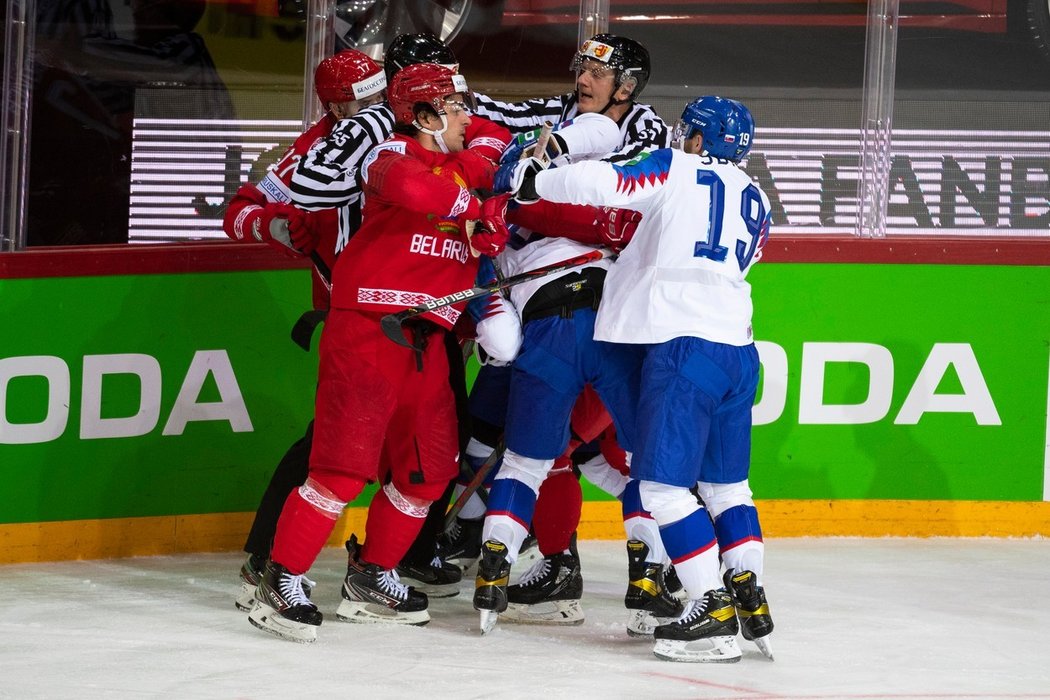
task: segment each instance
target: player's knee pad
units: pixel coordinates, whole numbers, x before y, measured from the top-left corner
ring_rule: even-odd
[[[731,508],[742,505],[754,507],[754,503],[747,479],[743,481],[727,484],[718,484],[707,482],[698,482],[697,489],[700,496],[713,519],[717,519],[722,513]]]
[[[337,520],[348,502],[338,497],[334,490],[319,481],[313,477],[309,477],[298,489],[299,496],[324,516],[332,520]]]
[[[503,463],[496,479],[513,479],[526,485],[538,494],[540,486],[556,460],[545,460],[525,457],[509,450],[505,453]]]
[[[702,508],[688,488],[669,485],[641,479],[639,483],[639,493],[643,508],[651,514],[658,524],[662,526],[682,520]]]
[[[482,364],[494,364],[498,366],[505,366],[513,361],[517,356],[522,343],[522,329],[519,314],[511,302],[500,294],[492,294],[483,298],[479,312],[482,316],[476,325],[477,336],[476,344],[479,349],[483,349],[486,356]]]
[[[385,484],[382,488],[384,494],[392,505],[400,512],[411,517],[420,518],[426,518],[431,503],[439,497],[447,484],[422,483],[418,484],[400,485],[400,488],[392,481]]]

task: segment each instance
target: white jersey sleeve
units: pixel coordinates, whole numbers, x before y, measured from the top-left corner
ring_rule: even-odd
[[[578,115],[572,119],[559,125],[554,132],[565,145],[565,152],[552,162],[551,167],[556,167],[570,163],[599,158],[617,149],[621,141],[620,131],[616,123],[606,116],[592,113]]]
[[[550,201],[626,207],[642,212],[642,219],[631,243],[627,246],[609,272],[596,326],[595,339],[625,343],[659,343],[681,336],[694,336],[735,346],[752,343],[750,286],[745,277],[759,257],[769,229],[769,199],[740,168],[729,162],[662,148],[622,165],[605,162],[580,163],[540,173],[536,176],[537,193]]]

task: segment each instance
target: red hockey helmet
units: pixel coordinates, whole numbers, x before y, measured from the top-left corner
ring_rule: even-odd
[[[394,76],[388,92],[388,100],[398,123],[405,124],[413,124],[415,117],[414,108],[417,103],[428,103],[439,114],[443,114],[450,108],[474,109],[473,99],[464,77],[448,67],[432,63],[419,63],[402,68]],[[457,92],[463,95],[463,103],[459,105],[446,99]]]
[[[317,95],[323,105],[363,99],[377,94],[386,88],[386,77],[384,71],[372,58],[357,50],[347,49],[327,58],[319,63],[314,73],[314,84]]]

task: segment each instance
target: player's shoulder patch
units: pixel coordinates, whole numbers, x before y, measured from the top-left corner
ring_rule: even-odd
[[[622,164],[611,163],[618,176],[617,191],[632,193],[637,189],[663,183],[667,178],[670,168],[673,153],[672,149],[666,148],[649,151],[644,151],[630,161]]]
[[[269,201],[280,203],[291,203],[291,197],[289,189],[285,183],[281,181],[279,177],[272,172],[267,172],[265,176],[258,183],[258,189],[263,192]]]
[[[369,151],[363,160],[360,169],[362,178],[366,183],[368,180],[368,169],[371,164],[375,162],[382,153],[388,151],[398,153],[402,155],[406,154],[407,150],[407,146],[403,141],[395,140],[389,140],[379,144]]]

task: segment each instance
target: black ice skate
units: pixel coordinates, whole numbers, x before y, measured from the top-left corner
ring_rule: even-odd
[[[352,535],[345,545],[348,551],[348,567],[341,593],[343,599],[335,613],[340,620],[356,623],[382,623],[423,625],[429,622],[428,599],[426,595],[402,583],[396,570],[386,570],[377,565],[362,561],[356,535]]]
[[[656,626],[667,623],[679,617],[683,611],[683,604],[669,592],[668,571],[663,564],[645,561],[650,548],[641,540],[627,540],[629,582],[625,598],[625,607],[633,612],[627,624],[627,631],[630,636],[651,636]]]
[[[438,598],[455,596],[459,594],[459,584],[462,579],[462,570],[457,566],[443,561],[440,556],[435,556],[431,561],[419,563],[402,561],[396,570],[402,581],[430,597]]]
[[[254,554],[249,556],[240,569],[239,576],[241,583],[239,595],[235,599],[235,606],[242,611],[249,612],[255,604],[255,592],[262,579],[266,558]]]
[[[518,557],[516,559],[515,564],[522,568],[526,567],[530,567],[543,556],[539,549],[538,540],[530,530],[519,549]]]
[[[570,551],[541,558],[521,577],[517,584],[507,587],[508,608],[501,618],[510,622],[542,624],[575,625],[582,624],[585,618],[580,602],[583,585],[579,558]]]
[[[266,557],[252,554],[248,557],[241,569],[239,575],[241,582],[240,592],[235,601],[235,606],[242,611],[249,612],[254,606],[256,590],[262,578],[266,561]],[[315,582],[303,576],[301,582],[303,590],[308,599],[311,595]]]
[[[472,566],[477,560],[481,553],[481,538],[483,519],[467,520],[457,517],[454,521],[438,538],[438,555],[447,563],[455,565],[464,571]]]
[[[672,661],[715,663],[732,663],[740,660],[741,652],[736,640],[739,627],[732,599],[725,589],[709,590],[701,599],[688,601],[682,616],[676,621],[656,627],[654,631],[654,654],[659,658]]]
[[[668,564],[665,569],[664,574],[664,584],[667,591],[674,597],[684,604],[688,600],[688,596],[673,564]]]
[[[736,608],[736,612],[744,639],[754,642],[765,656],[771,660],[774,659],[769,637],[774,627],[763,586],[757,586],[757,576],[751,571],[728,570],[724,575],[723,580]]]
[[[255,594],[255,601],[248,617],[251,624],[262,630],[284,639],[302,643],[309,643],[316,640],[317,628],[321,625],[323,616],[303,591],[302,576],[293,574],[280,564],[268,560],[264,568],[263,575]]]
[[[507,593],[510,571],[507,548],[503,543],[493,540],[488,540],[481,545],[482,553],[478,565],[473,602],[474,608],[480,612],[480,623],[482,634],[488,633],[495,626],[499,613],[504,612],[508,607]]]

